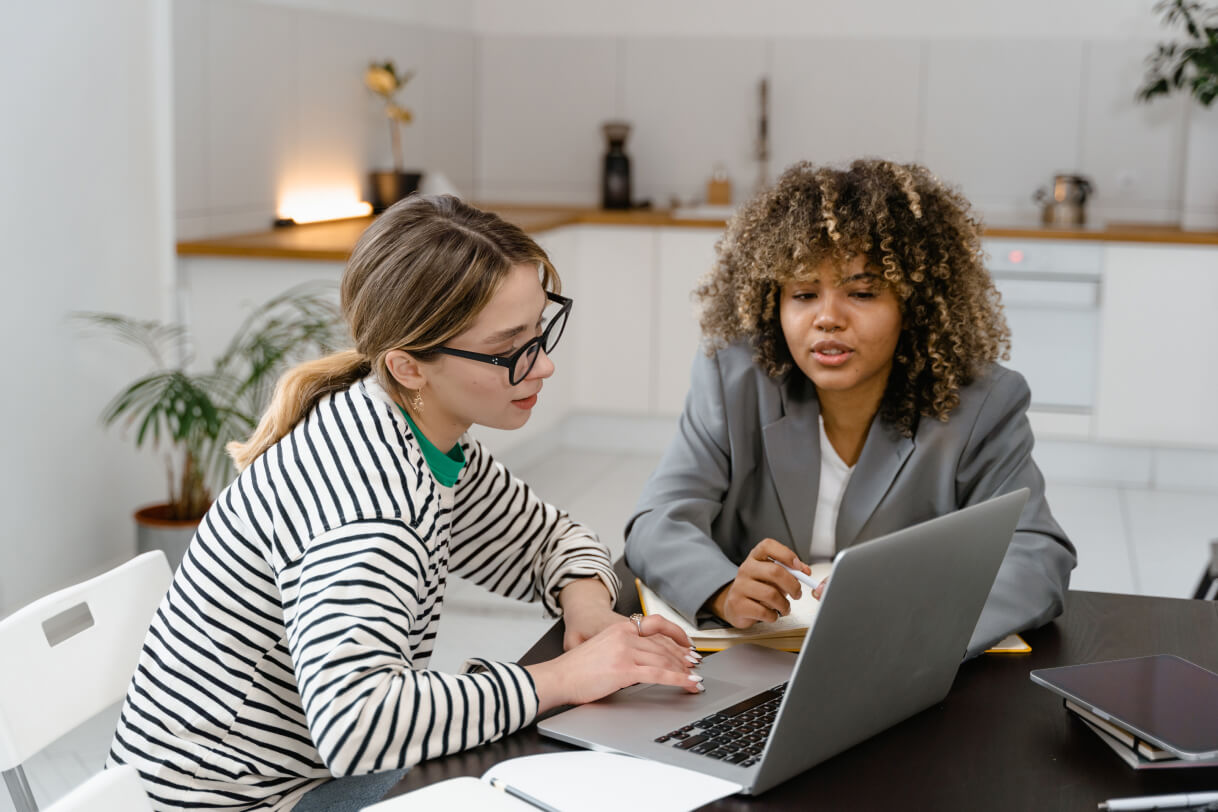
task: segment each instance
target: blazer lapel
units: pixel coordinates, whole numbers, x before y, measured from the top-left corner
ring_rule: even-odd
[[[888,491],[914,448],[913,440],[906,437],[876,416],[873,420],[861,454],[842,499],[837,520],[836,533],[837,549],[841,550],[855,543],[862,529]]]
[[[763,428],[763,440],[770,473],[775,486],[790,538],[786,540],[803,559],[807,556],[810,545],[819,483],[820,461],[819,430],[819,406],[813,385],[802,374],[794,376],[795,381],[782,386],[783,416]]]

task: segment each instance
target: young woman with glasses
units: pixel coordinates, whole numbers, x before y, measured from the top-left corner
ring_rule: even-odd
[[[967,651],[972,657],[1009,633],[1038,626],[1059,615],[1076,552],[1046,505],[1043,479],[1032,458],[1033,437],[1026,414],[1031,395],[1023,376],[996,363],[1007,354],[1009,334],[995,287],[983,263],[979,226],[966,200],[921,166],[862,159],[846,169],[797,164],[737,213],[717,247],[717,262],[697,291],[707,352],[694,361],[690,390],[676,436],[648,483],[627,528],[626,561],[634,572],[689,618],[705,612],[741,628],[786,614],[801,585],[781,564],[809,573],[806,563],[829,560],[840,549],[1023,487],[1031,493]]]
[[[518,228],[450,197],[412,197],[388,209],[362,234],[342,278],[342,304],[356,348],[298,366],[282,377],[271,405],[249,441],[229,448],[241,472],[205,516],[149,631],[111,749],[110,764],[135,764],[157,808],[348,810],[376,801],[415,763],[491,741],[517,730],[551,707],[595,700],[628,685],[647,681],[700,690],[686,636],[659,617],[633,622],[611,611],[618,585],[605,547],[590,530],[541,500],[467,432],[473,423],[506,430],[525,425],[554,366],[549,356],[561,337],[573,303],[557,292],[559,278],[542,249]],[[459,675],[428,670],[448,575],[460,575],[508,597],[542,601],[549,613],[565,618],[565,654],[531,667],[472,658]]]

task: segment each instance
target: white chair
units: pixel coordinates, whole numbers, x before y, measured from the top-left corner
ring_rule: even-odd
[[[163,552],[148,552],[94,578],[43,597],[0,621],[0,651],[6,664],[0,671],[0,767],[17,812],[34,812],[38,809],[21,764],[58,738],[124,697],[155,609],[166,592],[172,576]]]
[[[144,790],[137,771],[131,765],[123,765],[116,768],[103,770],[47,808],[46,812],[153,812],[153,808]]]

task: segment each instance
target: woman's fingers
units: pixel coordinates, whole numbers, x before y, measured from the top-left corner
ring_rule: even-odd
[[[705,690],[702,684],[702,679],[700,675],[688,673],[680,674],[665,669],[646,666],[640,666],[635,671],[636,681],[641,682],[674,686],[683,688],[691,693],[697,693]]]
[[[810,574],[810,567],[802,562],[791,548],[780,542],[771,538],[766,538],[757,544],[750,553],[749,557],[761,561],[771,560],[800,571],[806,574]]]
[[[666,654],[640,648],[633,652],[634,666],[655,668],[675,672],[688,673],[696,664],[690,659],[674,658]]]
[[[659,636],[672,641],[674,646],[681,648],[689,648],[691,643],[686,633],[674,623],[658,615],[652,615],[644,618],[638,631],[645,636]]]
[[[636,651],[648,653],[655,656],[663,657],[665,661],[674,667],[682,667],[687,668],[700,663],[701,657],[688,646],[682,646],[663,634],[659,633],[640,637],[633,641],[627,641]]]
[[[742,585],[742,596],[754,602],[760,606],[781,615],[787,614],[790,610],[790,603],[782,590],[769,583],[761,581],[751,581]],[[767,620],[775,619],[767,616]]]
[[[766,538],[757,544],[741,566],[739,572],[752,580],[771,585],[783,595],[802,596],[801,587],[791,570],[810,574],[810,568],[798,559],[794,551],[774,539]],[[782,610],[783,615],[788,610]]]

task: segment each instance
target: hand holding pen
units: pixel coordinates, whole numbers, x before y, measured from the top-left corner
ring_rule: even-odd
[[[813,578],[810,574],[806,574],[802,571],[791,567],[775,559],[770,559],[789,572],[802,584],[812,590],[812,594],[815,599],[820,600],[823,594],[824,588],[827,586],[828,578],[817,580]]]
[[[815,584],[810,577],[810,570],[789,547],[776,540],[767,538],[758,543],[750,552],[738,569],[735,579],[720,590],[710,601],[710,609],[718,616],[736,628],[747,628],[758,622],[771,622],[791,612],[788,597],[802,595],[801,582],[813,589],[814,596],[819,597],[824,584]]]

